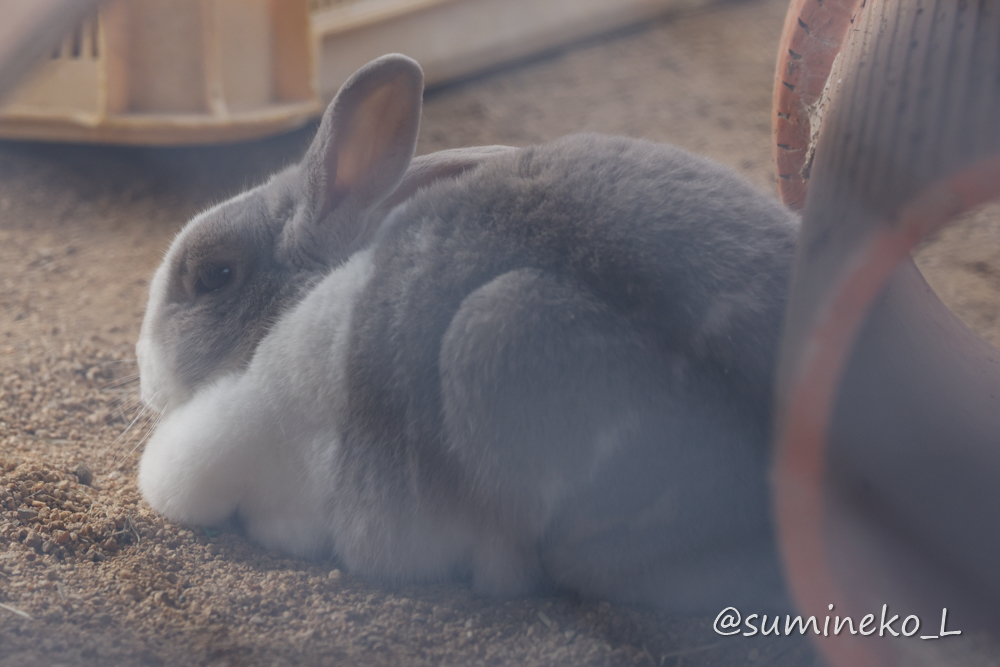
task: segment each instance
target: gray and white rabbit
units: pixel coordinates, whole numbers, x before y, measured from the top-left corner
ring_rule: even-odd
[[[139,487],[152,508],[181,523],[210,526],[234,518],[261,544],[311,558],[334,557],[350,571],[396,582],[469,577],[477,591],[512,596],[550,585],[619,601],[638,601],[677,611],[706,611],[742,603],[778,607],[785,602],[769,513],[767,449],[771,383],[797,228],[793,215],[725,168],[667,145],[585,134],[522,149],[495,147],[447,151],[413,159],[423,88],[420,66],[404,56],[390,54],[365,65],[340,89],[302,163],[195,217],[178,235],[154,278],[137,348],[143,400],[163,415],[140,460]]]

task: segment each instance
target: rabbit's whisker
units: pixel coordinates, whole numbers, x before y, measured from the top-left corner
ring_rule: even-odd
[[[140,375],[136,372],[110,382],[100,387],[99,390],[118,387],[132,383],[138,380]]]
[[[141,418],[149,412],[149,407],[144,405],[131,421],[122,433],[104,449],[105,452],[112,447],[125,438],[125,437],[133,428],[137,424]],[[112,457],[112,461],[116,460],[118,453],[131,441],[128,439],[119,446]]]
[[[133,358],[128,358],[126,359],[114,360],[93,364],[92,367],[96,367],[101,368],[114,364],[128,363],[137,364],[137,359]]]
[[[123,418],[133,410],[140,406],[141,402],[141,398],[139,394],[130,392],[129,394],[111,401],[107,407],[111,411],[116,412]]]
[[[145,443],[158,424],[163,415],[158,414],[154,417],[148,418],[144,425],[149,425],[152,421],[152,425],[148,428],[144,434],[120,461],[114,469],[116,471],[120,469],[125,463],[135,452],[139,447]]]
[[[138,405],[141,400],[141,396],[139,392],[129,388],[128,390],[121,392],[123,395],[113,397],[104,403],[102,408],[111,412],[115,412],[124,418],[126,413]]]
[[[119,470],[135,448],[136,447],[132,447],[125,456],[121,456],[121,452],[131,445],[139,437],[138,445],[145,441],[147,435],[143,435],[143,429],[152,420],[147,415],[143,420],[142,426],[133,433],[127,440],[123,441],[112,457],[107,473],[108,472]]]

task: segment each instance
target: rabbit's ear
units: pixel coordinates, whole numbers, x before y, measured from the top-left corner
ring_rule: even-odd
[[[324,114],[320,127],[302,163],[302,185],[306,201],[286,230],[285,242],[298,246],[299,250],[316,259],[329,260],[358,236],[367,213],[389,195],[399,183],[412,159],[418,131],[423,91],[423,73],[418,64],[407,56],[391,54],[372,61],[356,72],[343,86]]]

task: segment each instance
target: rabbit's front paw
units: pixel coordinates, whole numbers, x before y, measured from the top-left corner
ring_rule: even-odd
[[[189,402],[165,415],[147,444],[139,466],[138,482],[141,493],[153,509],[173,520],[192,525],[214,525],[225,521],[235,513],[247,473],[242,456],[235,455],[241,444],[242,428],[227,428],[228,420],[219,420],[219,386],[197,395]]]

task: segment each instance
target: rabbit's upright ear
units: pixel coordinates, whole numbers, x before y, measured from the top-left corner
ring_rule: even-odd
[[[327,264],[342,255],[363,232],[368,212],[394,191],[405,173],[414,153],[422,104],[423,72],[414,60],[400,54],[390,54],[370,62],[355,73],[342,87],[324,114],[320,127],[301,165],[302,191],[305,198],[283,234],[282,245]]]

